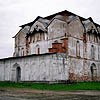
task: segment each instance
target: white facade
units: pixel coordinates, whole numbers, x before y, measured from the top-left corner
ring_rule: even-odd
[[[65,54],[61,54],[59,53],[57,54],[46,54],[38,55],[34,55],[23,57],[12,58],[2,59],[0,61],[0,81],[16,81],[14,82],[21,81],[34,81],[32,82],[37,81],[35,82],[43,81],[52,82],[63,81],[61,80],[67,81],[69,76],[68,75],[68,68],[67,64],[68,66],[67,56]]]

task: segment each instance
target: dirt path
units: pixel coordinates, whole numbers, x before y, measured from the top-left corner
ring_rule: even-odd
[[[9,88],[5,89],[4,88],[0,89],[0,100],[100,100],[100,91],[58,91],[60,92],[54,91],[43,91],[39,90],[27,89],[19,89]]]

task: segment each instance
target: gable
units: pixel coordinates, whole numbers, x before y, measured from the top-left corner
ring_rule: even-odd
[[[83,37],[84,29],[84,28],[81,22],[79,17],[77,16],[75,16],[75,18],[71,20],[68,24],[68,30],[70,35],[74,37],[82,39],[81,38]]]
[[[84,21],[83,22],[84,26],[86,30],[86,32],[87,32],[92,29],[95,29],[96,31],[97,33],[97,31],[96,27],[94,23],[88,19]]]
[[[53,20],[48,27],[48,38],[51,39],[60,37],[65,36],[65,33],[67,33],[67,23],[64,21],[57,19],[53,19]]]
[[[41,22],[37,21],[32,25],[32,26],[30,30],[30,32],[34,31],[34,29],[38,27],[38,29],[45,30],[46,30],[45,27]]]
[[[23,28],[17,33],[17,35],[15,37],[15,47],[23,45],[25,45],[26,41],[26,35],[29,30],[29,28],[31,27],[27,26]]]

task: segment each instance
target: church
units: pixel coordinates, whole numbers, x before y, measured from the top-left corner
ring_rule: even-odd
[[[14,50],[13,57],[8,58],[0,59],[0,81],[4,81],[23,82],[67,82],[68,80],[73,81],[82,81],[80,82],[87,81],[100,81],[100,25],[94,22],[92,18],[91,17],[87,18],[87,19],[65,10],[66,11],[59,12],[55,14],[47,16],[48,17],[42,17],[38,16],[35,20],[26,24],[20,26],[21,28],[17,34],[13,37],[15,40],[15,46]]]

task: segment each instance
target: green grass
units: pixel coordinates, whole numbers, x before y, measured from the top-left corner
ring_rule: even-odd
[[[28,88],[42,90],[48,90],[63,91],[67,91],[82,90],[100,90],[100,82],[80,82],[73,84],[48,84],[34,83],[20,83],[6,82],[0,82],[0,88]]]

